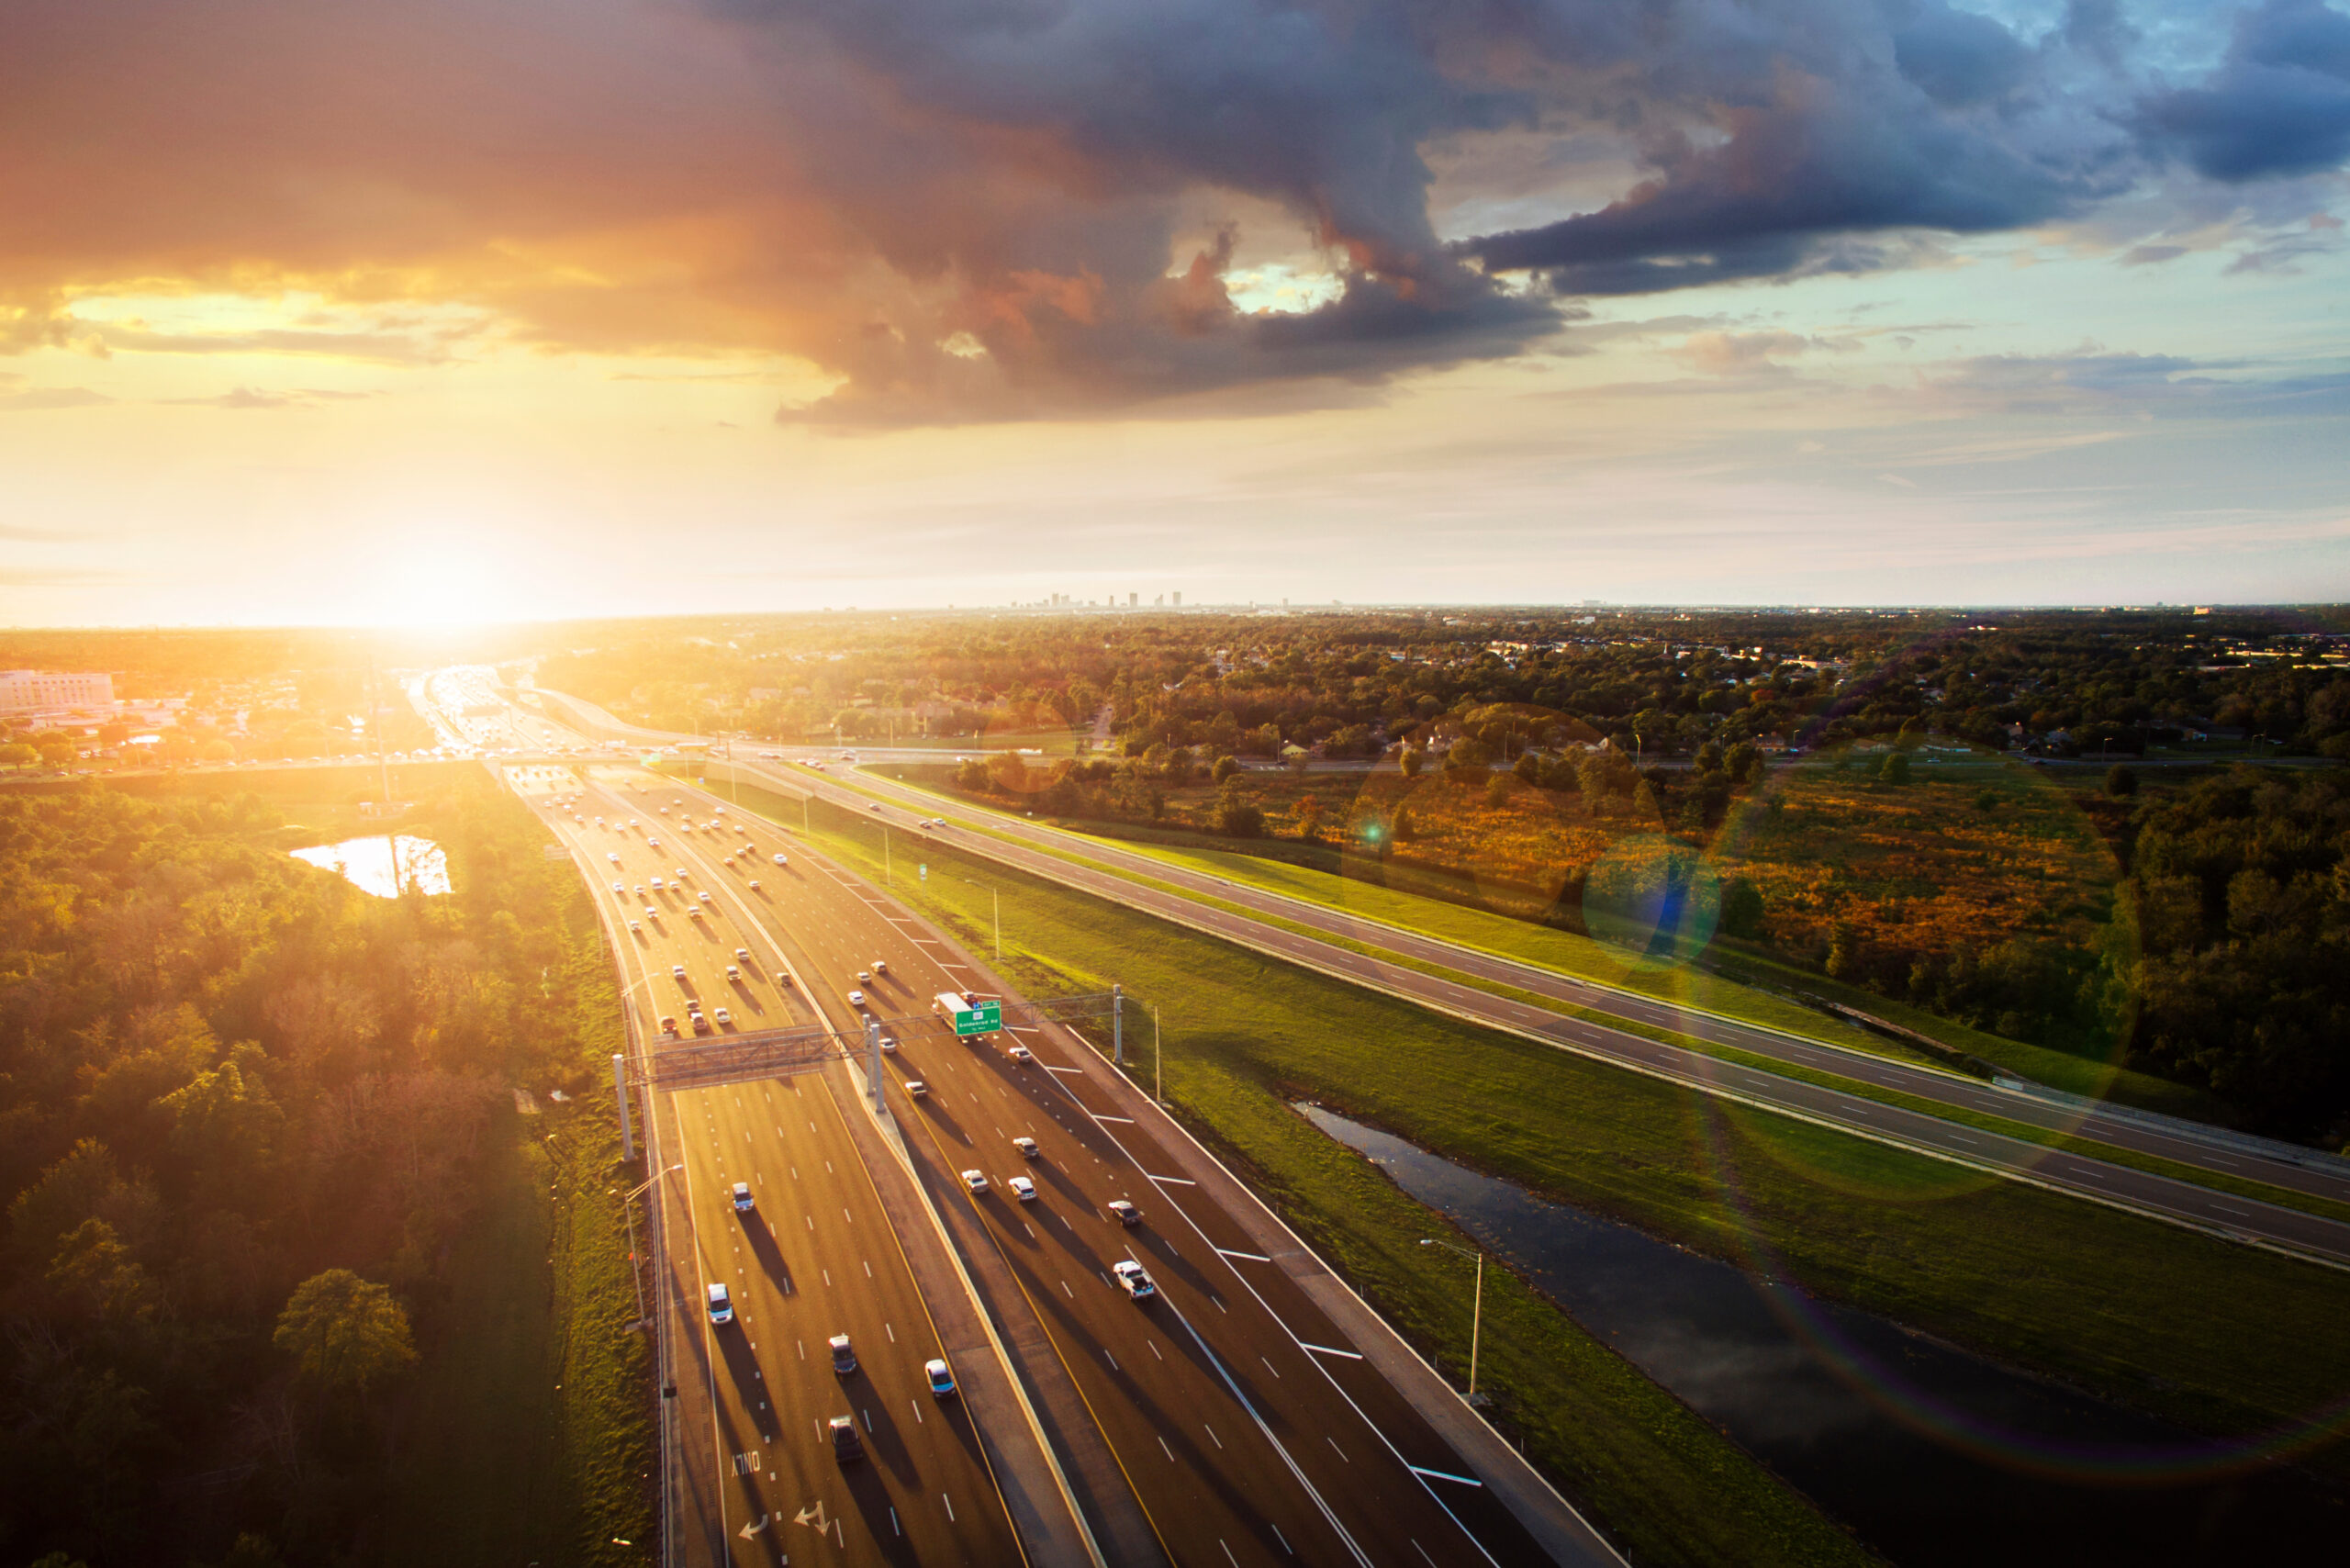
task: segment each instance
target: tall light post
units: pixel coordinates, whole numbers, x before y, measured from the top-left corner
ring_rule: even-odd
[[[1151,1009],[1154,1030],[1154,1100],[1163,1107],[1165,1103],[1163,1093],[1163,1056],[1160,1011],[1155,1002]]]
[[[1481,1250],[1474,1251],[1438,1238],[1421,1238],[1419,1245],[1442,1247],[1464,1256],[1472,1257],[1476,1265],[1476,1277],[1472,1321],[1472,1338],[1467,1400],[1472,1406],[1481,1402],[1476,1391],[1476,1372],[1481,1336],[1482,1312],[1482,1279],[1484,1256]]]
[[[979,883],[975,879],[964,878],[969,885],[981,888],[990,892],[993,913],[993,950],[995,959],[1000,962],[1002,958],[1000,895],[994,887]]]
[[[627,1218],[632,1276],[639,1309],[639,1326],[646,1320],[642,1287],[641,1263],[638,1258],[633,1230],[633,1202],[665,1176],[683,1170],[684,1167],[681,1163],[657,1172],[632,1190],[623,1199],[624,1215]]]

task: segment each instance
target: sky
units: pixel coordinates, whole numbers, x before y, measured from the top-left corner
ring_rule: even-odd
[[[0,10],[0,624],[369,623],[1159,597],[1207,602],[2130,603],[2350,599],[2350,14],[2315,0],[13,0]]]

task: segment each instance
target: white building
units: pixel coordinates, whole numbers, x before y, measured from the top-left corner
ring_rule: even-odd
[[[18,669],[0,671],[0,713],[22,713],[67,709],[109,707],[114,701],[111,677],[106,674],[71,673]]]

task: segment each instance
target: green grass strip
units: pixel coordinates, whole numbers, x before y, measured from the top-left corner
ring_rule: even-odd
[[[1699,1093],[1438,1014],[931,843],[929,880],[898,879],[898,893],[985,950],[990,887],[1003,893],[1007,969],[1035,989],[1092,990],[1119,980],[1138,1001],[1163,1008],[1170,1043],[1169,1088],[1190,1116],[1255,1160],[1259,1150],[1216,1125],[1217,1106],[1184,1098],[1186,1064],[1214,1063],[1282,1101],[1310,1095],[1466,1164],[1743,1265],[1767,1264],[1784,1279],[2210,1434],[2284,1430],[2350,1396],[2350,1338],[2339,1334],[2350,1277]],[[863,873],[879,875],[878,832],[853,813],[818,806],[818,839]],[[2348,1471],[2330,1428],[2308,1437],[2322,1467]],[[1608,1522],[1642,1512],[1638,1498],[1592,1498]],[[1562,1452],[1543,1461],[1572,1481],[1581,1462]]]

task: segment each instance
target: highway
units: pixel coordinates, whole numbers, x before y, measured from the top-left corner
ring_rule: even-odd
[[[936,832],[956,847],[1438,1010],[1649,1074],[2016,1180],[2335,1266],[2350,1265],[2350,1224],[1999,1134],[1578,1019],[1199,902],[1210,896],[1342,938],[1552,997],[1562,1003],[1641,1021],[1942,1103],[2098,1138],[2190,1164],[2350,1202],[2350,1182],[2324,1163],[2287,1163],[2211,1141],[2187,1124],[2091,1111],[2087,1115],[1975,1081],[1684,1011],[1314,904],[1269,894],[993,812],[979,821]],[[747,777],[794,793],[811,794],[916,834],[942,807],[937,797],[865,775],[854,790],[803,766],[735,762]],[[1173,894],[1045,852],[1045,843],[1185,890]],[[877,793],[890,803],[871,813]]]
[[[973,1421],[959,1399],[932,1396],[923,1363],[945,1354],[937,1330],[847,1126],[831,1078],[811,1073],[682,1091],[666,1096],[676,1132],[666,1157],[679,1163],[669,1233],[688,1255],[678,1308],[678,1382],[699,1381],[702,1432],[687,1434],[685,1460],[703,1474],[693,1491],[716,1506],[677,1561],[767,1564],[828,1541],[820,1561],[846,1563],[1024,1562],[1023,1554]],[[602,898],[618,907],[631,993],[652,1014],[685,1017],[687,999],[697,999],[722,1032],[813,1021],[814,1013],[776,980],[777,958],[746,966],[734,954],[760,941],[739,895],[701,902],[699,883],[720,880],[705,847],[627,791],[580,790],[576,809],[554,807],[555,793],[578,790],[569,769],[510,769],[508,776],[602,881]],[[846,1465],[836,1461],[825,1422],[838,1415],[856,1419],[865,1457]],[[735,1317],[718,1325],[702,1307],[712,1282],[729,1286]],[[835,1373],[827,1341],[848,1334],[857,1370]],[[728,1189],[749,1182],[755,1206],[738,1214]]]
[[[879,1016],[908,1019],[886,1061],[891,1103],[935,1199],[968,1204],[1016,1281],[1171,1562],[1538,1563],[1550,1559],[1233,1218],[1167,1177],[1180,1166],[1136,1125],[1088,1095],[1072,1050],[1054,1031],[964,1043],[929,1014],[929,1000],[981,978],[970,960],[864,884],[793,841],[778,869],[764,831],[755,857],[721,871],[740,888],[756,874],[762,919],[827,1005],[862,989]],[[691,803],[702,822],[735,819],[716,843],[742,843],[738,812],[674,783],[644,796],[658,805]],[[1159,1294],[1144,1304],[1128,1300],[1110,1274],[1121,1258],[1142,1261]],[[1142,1225],[1121,1226],[1105,1205],[1125,1198],[1145,1211]],[[979,1195],[962,1187],[960,1171],[978,1170],[989,1186]],[[1038,1196],[1024,1203],[1009,1186],[1027,1176]],[[1034,1137],[1039,1150],[1025,1160],[1011,1141]],[[1036,1059],[1022,1065],[1007,1054],[1017,1042]]]
[[[2334,1266],[2350,1265],[2350,1224],[1989,1131],[1575,1019],[1337,945],[1344,940],[1537,994],[1560,1003],[1663,1028],[1941,1104],[2090,1138],[2190,1167],[2350,1203],[2350,1169],[2339,1160],[2145,1113],[2076,1103],[1686,1010],[1328,907],[1245,886],[1010,814],[965,809],[942,836],[962,849],[1331,975],[1634,1070],[2071,1195]],[[881,819],[904,831],[950,810],[938,796],[861,772],[853,789],[830,776],[831,754],[803,746],[718,763],[767,785],[863,812],[878,795],[893,807]],[[665,737],[624,724],[577,699],[558,697],[609,737],[653,743]],[[1305,935],[1204,903],[1207,898],[1309,929]],[[1069,853],[1116,869],[1116,874],[1071,864]],[[1147,877],[1181,893],[1141,886],[1133,877]]]

